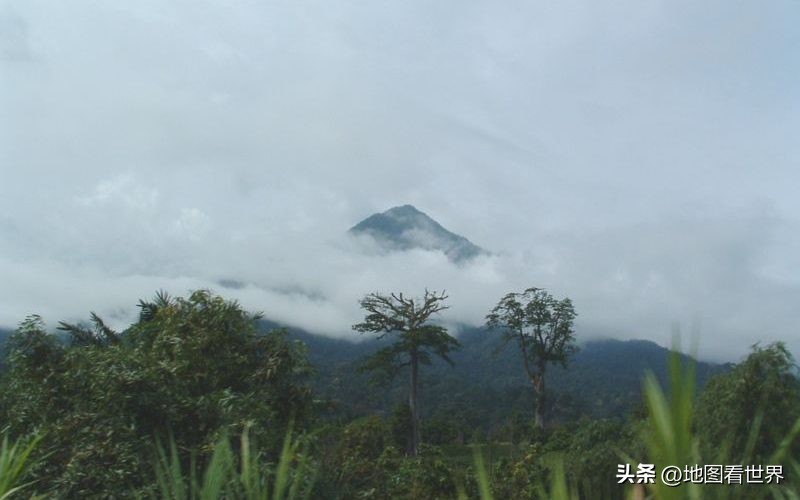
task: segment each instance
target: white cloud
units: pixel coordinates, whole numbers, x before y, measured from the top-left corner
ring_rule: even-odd
[[[211,218],[202,211],[196,208],[184,208],[180,210],[180,214],[173,225],[174,231],[177,235],[185,237],[193,241],[201,241],[202,237],[208,232],[211,226]]]
[[[672,322],[702,320],[702,348],[709,357],[737,356],[758,339],[783,338],[798,351],[796,248],[800,147],[797,141],[800,74],[795,48],[800,15],[795,3],[746,2],[732,10],[726,2],[594,2],[486,4],[411,2],[396,5],[317,2],[239,3],[235,4],[139,2],[127,5],[12,1],[0,14],[0,53],[0,266],[4,279],[0,324],[15,325],[27,312],[40,312],[53,322],[95,310],[117,315],[162,286],[177,294],[202,285],[215,288],[280,320],[341,336],[358,317],[357,298],[370,291],[449,289],[452,303],[447,319],[479,323],[488,308],[506,291],[537,284],[574,298],[582,333],[653,338],[668,344]],[[342,238],[345,230],[365,216],[405,202],[417,205],[448,228],[499,254],[463,269],[430,252],[377,256]],[[236,290],[218,286],[225,278],[248,284]]]
[[[137,211],[149,211],[154,208],[158,200],[158,193],[157,189],[147,187],[136,182],[134,175],[130,173],[118,174],[112,178],[98,182],[91,195],[79,196],[75,200],[81,205],[87,207],[99,207],[110,204],[120,204],[127,208]]]

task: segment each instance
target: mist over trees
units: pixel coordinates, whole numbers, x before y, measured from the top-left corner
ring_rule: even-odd
[[[747,359],[717,372],[705,388],[698,385],[694,360],[674,353],[645,378],[644,392],[629,395],[640,402],[603,418],[592,416],[585,404],[548,389],[559,384],[543,382],[569,378],[580,353],[575,351],[573,321],[577,313],[568,298],[557,299],[545,290],[533,288],[504,296],[486,318],[492,330],[466,335],[461,343],[435,322],[437,314],[447,308],[447,294],[427,291],[420,298],[399,294],[368,293],[360,302],[366,316],[354,329],[377,338],[360,344],[300,340],[285,329],[266,328],[261,316],[204,289],[180,298],[159,291],[152,299],[139,301],[139,318],[125,330],[116,331],[93,312],[86,323],[59,322],[58,333],[51,333],[40,316],[30,316],[8,337],[6,367],[0,379],[0,414],[5,442],[0,448],[0,495],[61,497],[216,498],[572,498],[613,499],[647,493],[653,498],[790,498],[798,492],[798,435],[800,431],[800,384],[793,358],[782,343],[754,347]],[[639,485],[617,480],[622,452],[635,463],[716,463],[781,465],[781,482],[761,485]],[[634,364],[610,343],[604,350],[586,347],[596,378],[629,376],[621,363]],[[506,363],[508,373],[523,373],[529,385],[523,392],[487,393],[485,363]],[[618,377],[603,385],[583,385],[572,397],[609,398]],[[365,410],[358,398],[379,391],[394,410]],[[315,388],[344,383],[349,398],[327,399]],[[644,361],[650,343],[630,343],[631,355]],[[503,358],[492,353],[504,340],[518,347]],[[428,417],[423,419],[418,400],[428,394]],[[407,384],[394,380],[403,371],[409,376]],[[523,407],[513,394],[526,395]]]

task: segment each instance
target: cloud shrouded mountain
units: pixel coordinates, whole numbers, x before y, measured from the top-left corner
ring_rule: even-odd
[[[674,323],[700,334],[700,356],[736,360],[754,343],[783,339],[800,353],[800,266],[796,265],[800,244],[800,140],[800,68],[796,59],[800,14],[797,2],[748,2],[731,9],[728,2],[533,2],[465,4],[461,2],[276,2],[224,3],[199,0],[189,13],[180,2],[66,3],[9,0],[0,9],[0,327],[12,328],[28,314],[39,313],[49,322],[82,320],[92,309],[119,328],[136,318],[136,302],[162,288],[177,296],[208,287],[280,322],[336,337],[353,337],[350,326],[362,317],[357,302],[367,292],[447,290],[453,300],[442,321],[476,325],[503,294],[536,285],[575,301],[579,337],[646,338],[668,346]],[[406,203],[423,208],[445,227],[487,247],[493,253],[455,262],[429,242],[406,251],[361,252],[372,236],[348,237],[347,229],[370,213]]]
[[[487,251],[476,245],[463,236],[450,232],[429,216],[409,204],[392,208],[381,213],[374,214],[363,220],[350,229],[350,234],[371,236],[384,250],[395,251],[401,251],[413,249],[419,249],[441,251],[451,260],[455,262],[463,262],[480,255],[488,255]]]

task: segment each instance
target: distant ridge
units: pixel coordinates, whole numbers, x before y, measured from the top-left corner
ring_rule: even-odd
[[[349,234],[366,235],[371,236],[380,245],[387,250],[394,251],[404,251],[412,249],[419,249],[441,251],[451,260],[455,262],[463,262],[481,255],[488,255],[487,251],[476,245],[463,236],[450,232],[429,216],[411,205],[404,205],[391,208],[384,212],[371,215],[354,226],[349,230]]]
[[[500,425],[507,416],[509,409],[531,415],[532,393],[523,369],[518,348],[512,343],[501,349],[502,341],[497,333],[474,327],[463,327],[458,337],[463,347],[452,354],[453,366],[438,359],[425,368],[426,391],[422,393],[424,414],[429,418],[435,414],[457,414],[473,425]],[[550,413],[555,421],[566,421],[584,414],[597,418],[623,418],[642,404],[642,379],[646,373],[651,372],[664,388],[669,384],[668,362],[670,350],[651,341],[606,339],[584,342],[567,367],[553,366],[548,370],[547,385],[550,394]],[[310,360],[317,370],[311,381],[317,395],[324,400],[339,401],[341,411],[359,415],[378,413],[389,414],[395,404],[406,396],[406,380],[402,375],[378,387],[368,384],[366,375],[357,370],[364,357],[388,345],[389,341],[372,338],[340,339],[322,336],[291,327],[289,337],[306,343]],[[697,389],[701,389],[713,375],[726,372],[731,366],[701,361],[692,361],[695,365]],[[276,323],[261,321],[265,329],[277,327]],[[682,353],[679,358],[685,363],[692,359]]]

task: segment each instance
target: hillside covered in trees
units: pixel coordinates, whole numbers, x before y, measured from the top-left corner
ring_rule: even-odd
[[[515,346],[503,346],[497,334],[484,328],[464,327],[457,336],[462,347],[452,354],[453,366],[440,360],[426,368],[421,395],[423,416],[427,419],[445,415],[454,415],[474,428],[488,430],[502,424],[510,413],[529,418],[533,402]],[[569,421],[584,415],[596,418],[621,418],[641,407],[642,377],[649,371],[653,372],[661,384],[666,384],[668,376],[667,361],[669,350],[650,341],[638,340],[624,341],[608,339],[590,341],[582,344],[567,368],[556,367],[548,377],[553,395],[548,411],[558,421]],[[405,392],[405,379],[397,378],[387,381],[371,381],[369,375],[357,371],[363,358],[387,343],[372,339],[359,342],[329,338],[294,329],[288,329],[290,338],[299,340],[307,346],[309,359],[316,369],[310,381],[318,395],[331,402],[333,415],[357,416],[376,413],[389,414]],[[697,385],[700,390],[712,375],[726,371],[727,366],[696,361]],[[275,323],[267,322],[264,328],[277,327]]]
[[[729,500],[800,500],[800,310],[800,139],[800,1],[415,1],[75,2],[3,0],[0,9],[0,499],[337,500]]]
[[[181,298],[160,293],[139,303],[139,320],[123,331],[114,331],[95,314],[84,324],[60,323],[58,332],[50,331],[40,317],[28,317],[6,340],[7,359],[1,382],[0,415],[7,441],[0,452],[0,495],[60,497],[171,498],[617,498],[648,493],[657,498],[783,498],[798,492],[797,435],[800,431],[800,388],[792,357],[780,343],[756,348],[744,361],[723,367],[699,363],[646,341],[595,341],[582,345],[564,366],[547,371],[546,425],[534,421],[534,396],[521,373],[520,353],[511,345],[495,354],[502,336],[488,329],[465,329],[452,344],[452,356],[419,366],[419,430],[413,431],[408,401],[408,368],[400,364],[393,377],[376,379],[363,369],[366,361],[396,345],[392,326],[383,339],[353,343],[283,329],[206,290]],[[663,467],[676,464],[757,464],[781,467],[781,479],[767,483],[706,485],[690,481],[675,489],[658,482],[641,484],[619,480],[619,466],[632,462]],[[421,336],[432,330],[420,322],[408,334]],[[408,449],[413,432],[418,433],[419,447]]]

